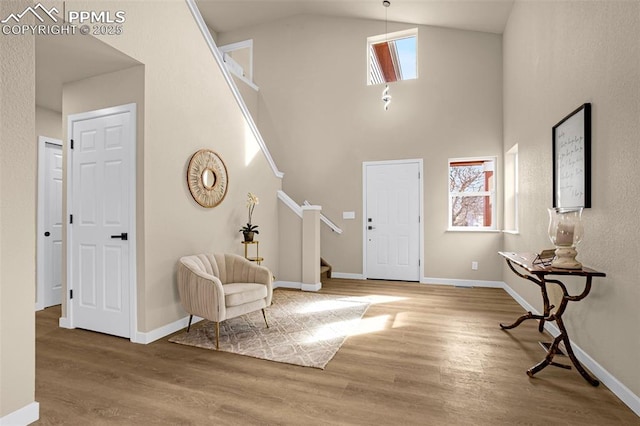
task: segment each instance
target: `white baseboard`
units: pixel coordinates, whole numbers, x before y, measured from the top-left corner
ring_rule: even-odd
[[[36,302],[35,305],[35,311],[40,311],[45,309],[44,307],[44,303],[40,302]]]
[[[322,287],[322,283],[320,282],[313,284],[302,283],[301,290],[304,291],[316,292],[320,290]]]
[[[59,320],[59,327],[62,328],[71,329],[74,327],[71,327],[70,323],[69,318],[65,317],[60,317]]]
[[[503,288],[504,283],[501,281],[475,280],[452,279],[444,278],[423,277],[419,282],[425,284],[448,285],[466,287],[475,287],[498,288]],[[332,272],[332,278],[346,279],[363,280],[367,279],[361,274]]]
[[[189,315],[164,326],[155,329],[149,332],[137,332],[135,336],[131,340],[132,343],[148,344],[153,342],[187,327],[189,320]],[[191,325],[196,324],[204,319],[194,315]]]
[[[300,289],[302,288],[302,283],[298,282],[284,281],[274,281],[273,283],[273,287],[274,289],[279,288]]]
[[[36,422],[39,418],[39,403],[34,401],[26,406],[19,409],[0,418],[0,426],[18,426],[27,425]]]
[[[439,285],[449,285],[461,287],[474,287],[497,288],[504,288],[504,282],[500,281],[475,280],[459,279],[437,278],[428,277],[424,277],[420,282],[424,284]]]
[[[366,279],[362,274],[346,273],[336,272],[332,272],[331,274],[332,278],[345,279],[363,280]]]
[[[189,315],[171,323],[148,332],[142,332],[138,331],[135,335],[130,338],[131,343],[147,344],[151,343],[175,332],[187,327],[189,319]],[[66,317],[61,317],[59,320],[59,327],[63,328],[72,329],[69,319]],[[203,318],[196,316],[193,317],[192,325],[202,320]]]
[[[571,340],[571,345],[576,358],[588,369],[596,376],[598,380],[608,388],[625,404],[637,415],[640,416],[640,397],[636,395],[615,377],[605,369],[582,349]],[[502,283],[505,291],[519,304],[527,311],[539,316],[539,312],[506,283]],[[554,337],[559,336],[560,332],[555,323],[545,322],[544,329]]]

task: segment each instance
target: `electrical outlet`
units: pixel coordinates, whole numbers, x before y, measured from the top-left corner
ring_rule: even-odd
[[[478,270],[478,262],[476,261],[472,261],[471,265],[471,269],[474,270]]]

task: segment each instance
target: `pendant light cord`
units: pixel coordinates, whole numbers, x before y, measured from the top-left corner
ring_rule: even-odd
[[[389,108],[389,106],[392,97],[389,93],[389,85],[385,83],[385,88],[383,89],[382,98],[381,98],[384,104],[384,109],[386,112]],[[388,49],[388,8],[391,4],[389,0],[383,0],[382,4],[385,8],[385,44],[387,44]]]

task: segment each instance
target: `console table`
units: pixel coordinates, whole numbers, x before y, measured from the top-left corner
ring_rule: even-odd
[[[578,270],[559,269],[535,263],[536,254],[526,253],[499,252],[505,259],[510,269],[518,276],[532,282],[540,287],[543,301],[543,314],[539,315],[529,312],[519,318],[513,323],[509,325],[499,324],[503,330],[515,328],[524,321],[530,319],[535,319],[539,320],[538,332],[543,331],[545,321],[555,321],[559,329],[560,333],[549,347],[545,358],[527,371],[527,375],[531,377],[535,374],[549,365],[555,366],[571,370],[571,365],[556,363],[553,359],[557,352],[559,344],[563,342],[568,356],[575,367],[585,380],[594,386],[599,386],[599,381],[590,375],[577,359],[573,352],[566,328],[563,321],[562,316],[566,309],[568,302],[576,302],[585,298],[590,293],[593,277],[605,277],[607,274],[584,267]],[[549,279],[548,276],[562,276],[585,277],[585,284],[582,293],[574,296],[570,295],[565,285],[559,279]],[[549,299],[547,291],[547,282],[558,285],[562,291],[562,299],[556,312],[551,315],[550,311],[556,306],[549,304]]]

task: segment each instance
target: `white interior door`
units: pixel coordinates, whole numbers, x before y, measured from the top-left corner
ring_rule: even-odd
[[[420,163],[416,161],[404,162],[364,163],[365,201],[364,229],[365,237],[365,278],[411,281],[420,281],[420,213],[421,209],[420,184]]]
[[[62,300],[62,192],[63,185],[62,174],[62,142],[53,138],[39,137],[39,175],[38,202],[38,220],[39,224],[38,243],[38,278],[37,309],[43,309],[47,307],[61,304]]]
[[[124,337],[131,337],[131,289],[134,281],[131,272],[131,236],[134,223],[132,211],[134,207],[132,194],[135,189],[135,171],[133,167],[135,148],[135,112],[114,108],[69,118],[73,145],[71,153],[72,161],[72,197],[71,206],[72,222],[70,226],[72,234],[71,253],[73,326]]]

